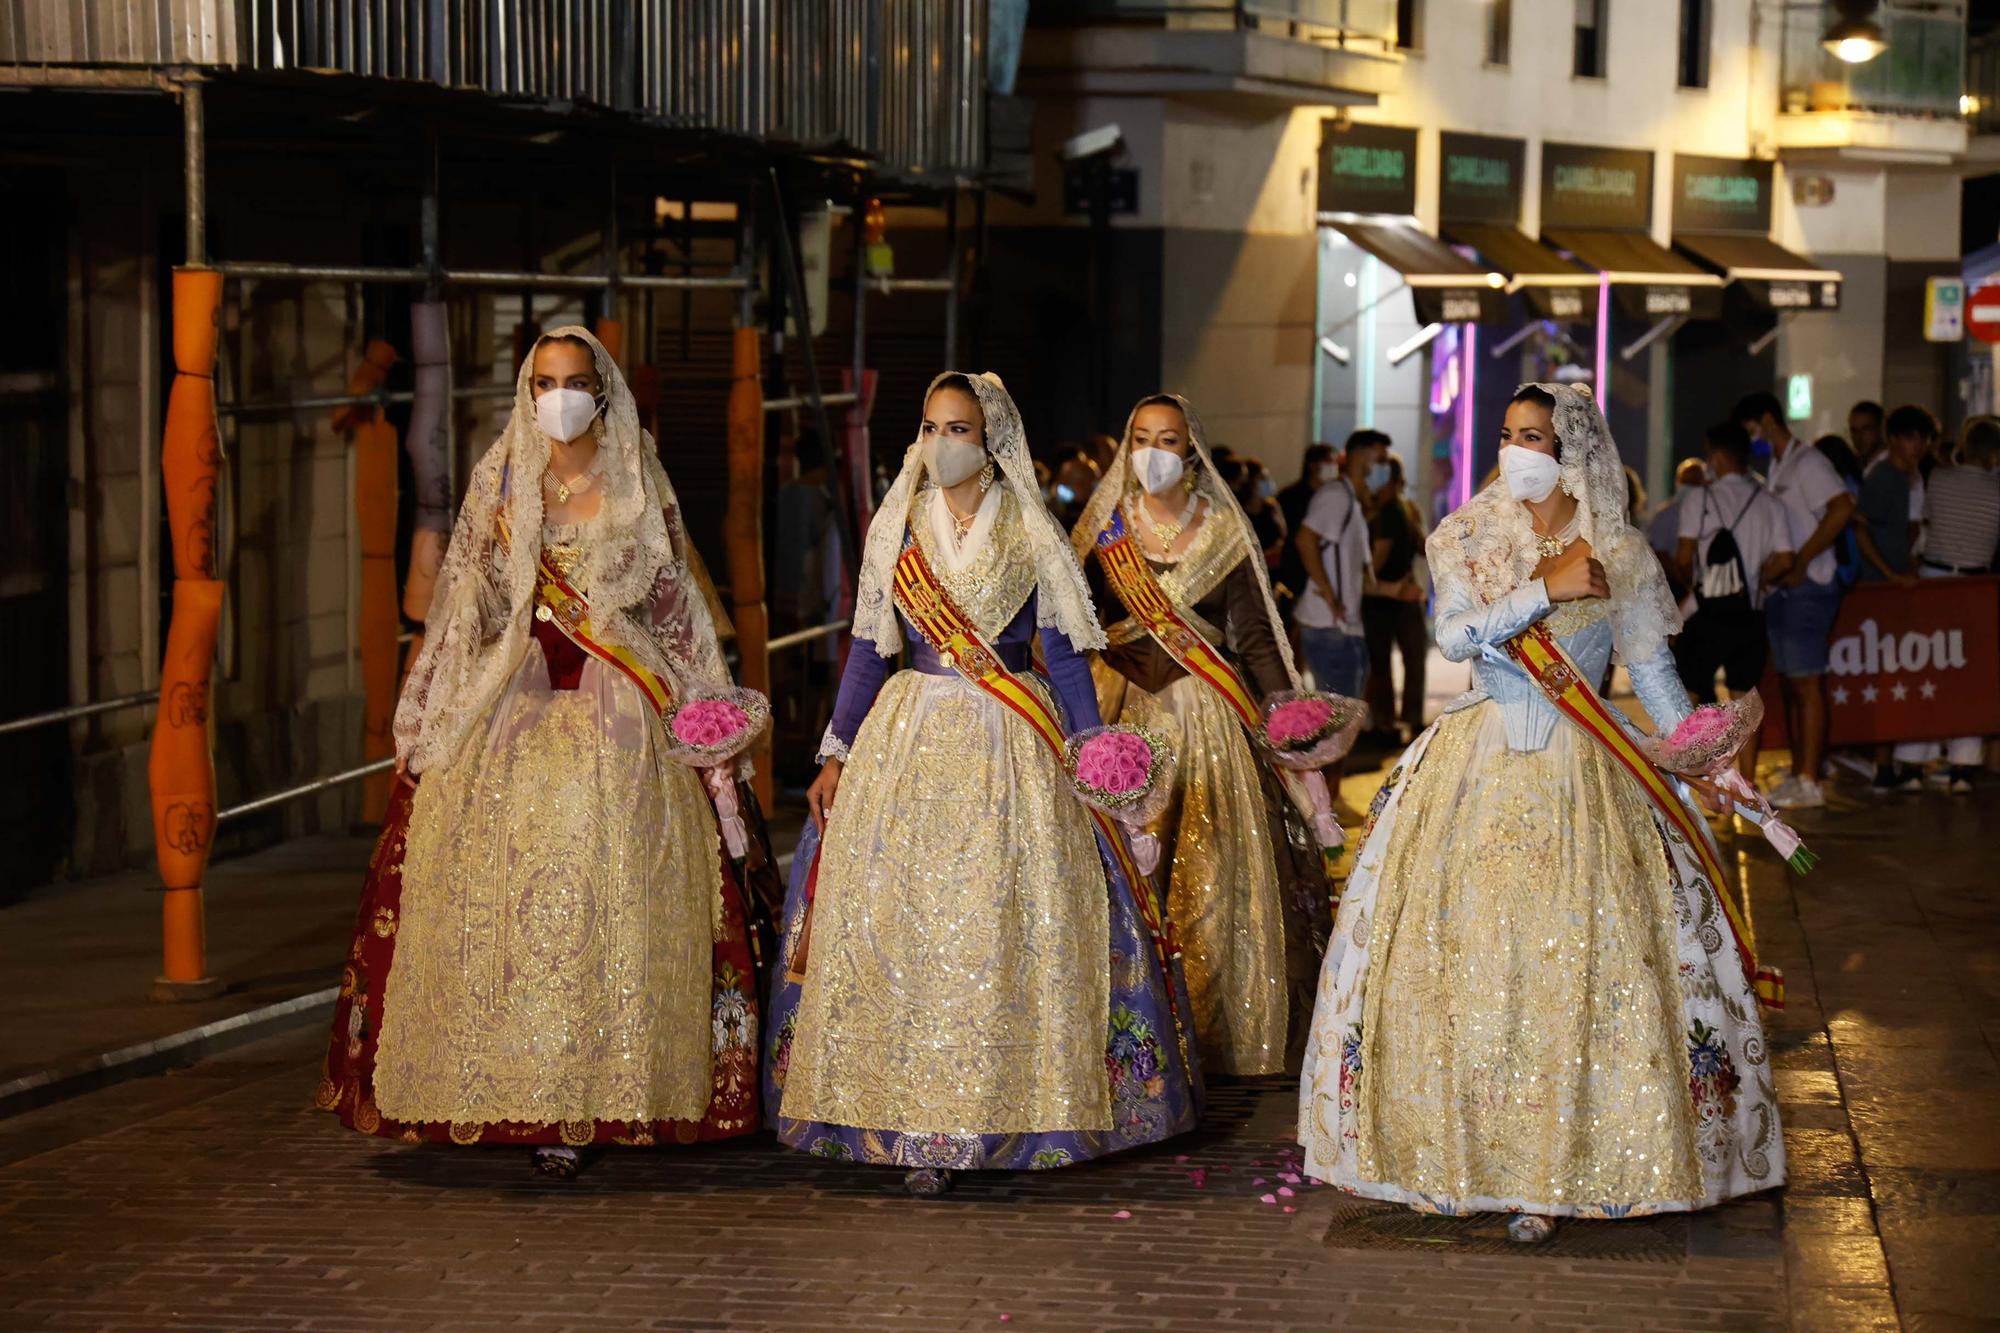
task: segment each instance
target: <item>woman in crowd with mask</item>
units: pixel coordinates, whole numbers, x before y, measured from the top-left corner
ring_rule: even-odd
[[[1286,545],[1289,528],[1277,503],[1275,482],[1262,462],[1247,458],[1242,460],[1243,475],[1233,492],[1250,525],[1252,533],[1265,558],[1267,572],[1275,571]]]
[[[1251,744],[1264,695],[1299,688],[1289,646],[1279,621],[1259,540],[1204,445],[1191,407],[1177,395],[1157,394],[1142,400],[1130,414],[1123,442],[1071,535],[1077,556],[1086,561],[1109,629],[1097,671],[1100,708],[1107,719],[1140,724],[1170,737],[1179,756],[1176,799],[1157,824],[1172,855],[1167,907],[1181,943],[1204,1069],[1238,1075],[1281,1073],[1294,1049],[1287,1016],[1296,1013],[1299,1040],[1329,922],[1324,878],[1303,828],[1290,837],[1286,821],[1299,822],[1278,778]]]
[[[995,376],[940,375],[926,395],[920,432],[866,537],[851,648],[795,862],[770,1020],[766,1095],[781,1142],[819,1156],[903,1167],[912,1194],[941,1193],[956,1170],[1058,1167],[1183,1132],[1196,1122],[1195,1077],[1178,1019],[1184,1009],[1150,880],[1136,868],[1123,830],[1089,811],[1071,791],[1060,755],[1067,733],[1100,725],[1085,651],[1105,645],[1082,572],[1036,491],[1018,411]],[[1031,642],[1039,635],[1048,679],[1030,669]],[[892,676],[892,661],[908,644],[912,667]]]
[[[1634,749],[1634,729],[1590,689],[1616,652],[1656,728],[1670,732],[1691,712],[1667,643],[1679,620],[1656,559],[1628,520],[1624,472],[1594,401],[1575,386],[1525,385],[1505,413],[1500,481],[1447,517],[1427,546],[1438,597],[1437,642],[1448,659],[1473,662],[1475,687],[1411,747],[1376,797],[1328,951],[1302,1081],[1299,1133],[1310,1171],[1352,1192],[1433,1212],[1513,1212],[1509,1233],[1522,1242],[1546,1238],[1557,1216],[1615,1217],[1697,1208],[1784,1182],[1784,1149],[1758,1002],[1774,979],[1758,972],[1704,820]]]
[[[318,1102],[356,1130],[405,1140],[531,1145],[543,1174],[572,1176],[586,1144],[683,1142],[742,1134],[757,1127],[756,1000],[742,898],[719,841],[717,803],[733,813],[734,777],[724,766],[701,771],[672,760],[662,714],[674,700],[730,688],[704,575],[684,531],[680,507],[616,363],[590,333],[570,326],[540,337],[521,368],[512,419],[472,475],[395,721],[399,779],[362,899]]]

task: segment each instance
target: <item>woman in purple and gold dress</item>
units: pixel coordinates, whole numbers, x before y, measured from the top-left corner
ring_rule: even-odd
[[[1136,872],[1123,832],[1091,813],[1072,793],[1058,754],[1066,734],[1100,722],[1084,650],[1104,644],[1079,564],[1040,499],[1016,408],[995,376],[944,374],[927,392],[922,427],[866,538],[852,646],[810,801],[814,819],[796,853],[769,1029],[766,1101],[782,1142],[823,1157],[905,1167],[911,1193],[941,1193],[955,1169],[1054,1168],[1173,1135],[1194,1126],[1197,1094],[1180,986],[1148,879]],[[908,642],[912,668],[891,675],[892,660]],[[1048,675],[1030,669],[1037,635]]]

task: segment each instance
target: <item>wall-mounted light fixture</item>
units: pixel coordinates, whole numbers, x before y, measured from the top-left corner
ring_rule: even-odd
[[[1827,51],[1846,63],[1859,64],[1873,60],[1886,49],[1887,43],[1882,27],[1873,17],[1878,8],[1877,0],[1836,0],[1835,7],[1839,16],[1823,33],[1821,43]]]

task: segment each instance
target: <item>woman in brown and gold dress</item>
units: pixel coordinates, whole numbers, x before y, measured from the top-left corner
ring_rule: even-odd
[[[1251,738],[1262,698],[1299,685],[1273,601],[1262,546],[1206,449],[1192,408],[1178,396],[1157,393],[1134,407],[1119,449],[1071,535],[1078,557],[1086,561],[1109,641],[1095,667],[1104,720],[1146,725],[1163,732],[1179,755],[1176,799],[1155,828],[1172,860],[1167,909],[1181,944],[1203,1064],[1210,1071],[1247,1076],[1280,1072],[1300,1049],[1329,915],[1319,852],[1280,776],[1259,756]]]

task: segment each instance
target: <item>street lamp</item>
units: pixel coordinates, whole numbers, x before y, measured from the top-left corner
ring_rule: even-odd
[[[1876,58],[1886,49],[1887,43],[1881,26],[1871,16],[1877,8],[1876,0],[1836,0],[1835,7],[1841,16],[1822,34],[1821,43],[1829,53],[1848,64],[1861,64]]]

